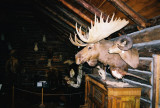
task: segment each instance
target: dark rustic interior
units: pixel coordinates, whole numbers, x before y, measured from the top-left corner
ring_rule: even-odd
[[[124,18],[129,21],[129,24],[120,30],[110,35],[106,40],[110,39],[113,40],[121,36],[125,36],[126,35],[132,38],[133,42],[133,47],[138,49],[140,58],[139,59],[140,63],[136,69],[129,67],[128,72],[145,78],[147,81],[140,80],[130,76],[125,76],[123,80],[124,81],[142,88],[141,92],[140,105],[141,108],[158,108],[160,105],[159,81],[160,77],[160,63],[159,65],[160,57],[160,0],[1,0],[0,3],[0,57],[0,84],[2,84],[0,91],[0,108],[33,108],[44,107],[43,104],[47,108],[75,108],[86,107],[87,95],[85,95],[86,91],[89,89],[85,80],[85,75],[90,74],[97,74],[97,70],[86,63],[82,64],[82,82],[79,88],[75,88],[68,85],[65,80],[64,77],[69,74],[70,68],[68,64],[64,64],[64,61],[69,59],[75,61],[75,54],[82,49],[75,46],[70,42],[69,38],[70,34],[74,36],[76,29],[76,22],[78,27],[82,27],[82,32],[87,32],[91,22],[94,22],[95,13],[99,19],[102,12],[102,15],[105,20],[109,14],[111,17],[114,12],[116,17]],[[8,64],[11,56],[15,57],[18,64],[16,68],[13,72],[9,72],[11,68]],[[42,97],[42,87],[37,87],[38,81],[47,81],[47,85],[43,85],[43,100]],[[102,63],[98,63],[102,68],[107,69]],[[93,108],[100,107],[92,105]],[[116,108],[123,108],[121,107],[113,107]],[[36,44],[38,48],[36,51]],[[49,59],[51,62],[49,66]],[[99,85],[99,83],[93,83]],[[96,104],[98,103],[94,102],[92,103]]]

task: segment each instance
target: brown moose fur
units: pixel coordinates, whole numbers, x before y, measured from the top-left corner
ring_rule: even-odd
[[[86,62],[91,66],[95,66],[97,64],[97,60],[98,61],[104,64],[104,65],[108,65],[112,68],[118,68],[123,70],[127,70],[128,68],[128,64],[135,69],[138,64],[137,59],[134,61],[133,58],[128,57],[130,56],[134,56],[134,57],[138,56],[139,58],[138,52],[137,54],[137,49],[135,53],[134,51],[135,49],[133,50],[131,49],[127,51],[124,51],[128,53],[124,53],[129,55],[124,55],[122,53],[121,57],[120,54],[114,53],[116,54],[112,54],[108,52],[109,48],[113,47],[114,41],[108,40],[102,40],[94,44],[89,44],[84,48],[76,54],[75,59],[76,57],[76,63],[79,64]],[[127,63],[125,62],[126,60],[127,62]],[[124,57],[126,56],[126,58]]]

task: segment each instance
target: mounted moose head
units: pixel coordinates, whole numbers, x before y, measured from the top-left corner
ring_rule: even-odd
[[[103,19],[101,14],[100,21],[100,23],[98,20],[95,14],[95,19],[94,26],[91,21],[91,28],[89,28],[89,32],[83,35],[80,27],[78,31],[77,27],[77,23],[76,25],[76,29],[77,33],[76,35],[75,33],[75,37],[74,42],[71,36],[70,37],[70,42],[76,46],[87,46],[84,48],[75,55],[76,63],[79,64],[86,62],[91,66],[95,66],[97,63],[99,61],[105,65],[109,65],[110,66],[110,70],[115,72],[116,70],[122,74],[123,77],[125,71],[123,71],[128,69],[128,65],[129,65],[134,68],[135,68],[138,66],[139,62],[139,57],[138,52],[136,49],[132,49],[132,43],[133,45],[131,38],[127,37],[128,36],[122,37],[121,37],[113,41],[114,40],[103,40],[111,34],[119,30],[128,24],[129,22],[124,19],[122,20],[119,18],[114,20],[114,14],[112,17],[110,21],[108,21],[109,15],[106,20],[105,22]],[[81,40],[80,41],[77,37],[77,35],[78,33],[78,35]],[[120,78],[115,76],[117,75],[114,75],[115,77],[119,79]]]

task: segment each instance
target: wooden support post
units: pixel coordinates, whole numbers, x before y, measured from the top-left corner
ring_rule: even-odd
[[[111,2],[111,4],[121,11],[129,18],[132,20],[141,27],[145,28],[146,27],[146,23],[144,18],[141,17],[143,16],[141,16],[132,9],[124,2],[121,0],[107,0]]]
[[[152,108],[158,108],[159,98],[159,81],[160,75],[159,77],[160,67],[160,55],[153,55],[153,60],[154,64],[153,69],[154,67],[153,74],[153,90],[152,94],[153,92],[152,97]]]
[[[43,83],[42,85],[42,94],[41,99],[41,103],[39,107],[41,108],[45,108],[45,106],[43,102]]]
[[[42,103],[40,104],[43,104],[43,86],[42,89]]]
[[[92,22],[90,21],[95,22],[93,21],[89,18],[89,17],[84,14],[79,10],[68,3],[64,0],[58,0],[61,2],[66,6],[77,14],[85,20],[90,23]]]

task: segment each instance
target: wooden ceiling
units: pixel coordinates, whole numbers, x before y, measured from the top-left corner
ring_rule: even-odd
[[[80,25],[85,33],[90,26],[90,22],[94,20],[94,15],[96,14],[98,18],[102,12],[104,18],[109,15],[111,16],[114,12],[116,17],[124,18],[130,21],[126,27],[116,33],[121,35],[125,34],[146,28],[160,23],[160,0],[2,0],[0,4],[1,8],[1,16],[0,20],[1,26],[1,32],[8,34],[8,39],[14,41],[13,43],[16,44],[18,41],[22,43],[28,40],[29,44],[41,39],[44,34],[46,35],[48,40],[53,44],[55,41],[59,41],[60,43],[64,43],[69,46],[74,46],[69,42],[69,38],[70,32],[73,36],[75,32],[75,24],[77,23],[79,28]]]

